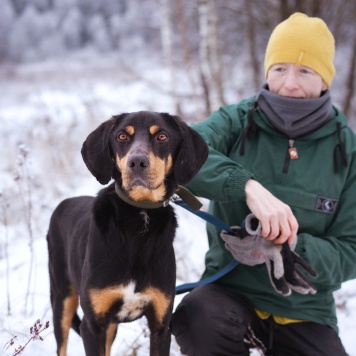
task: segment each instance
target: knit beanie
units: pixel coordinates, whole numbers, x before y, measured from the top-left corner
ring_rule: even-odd
[[[329,88],[335,73],[335,69],[333,63],[335,51],[334,37],[323,20],[316,17],[309,17],[302,13],[295,13],[286,20],[277,25],[270,37],[266,50],[264,66],[266,79],[269,70],[272,65],[280,63],[293,63],[311,68],[320,75]]]

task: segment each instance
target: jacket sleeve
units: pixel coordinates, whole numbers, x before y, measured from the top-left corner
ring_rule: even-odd
[[[209,147],[209,155],[207,160],[197,176],[188,184],[188,188],[196,195],[215,201],[226,202],[236,200],[245,200],[245,185],[248,179],[253,176],[249,171],[229,158],[229,152],[241,135],[243,130],[242,120],[238,115],[237,105],[230,105],[219,109],[203,122],[192,126],[193,129],[200,133],[207,143]]]
[[[356,278],[356,161],[353,159],[350,166],[347,180],[343,190],[339,198],[338,206],[333,221],[327,230],[324,236],[312,236],[305,233],[298,235],[298,243],[295,251],[302,256],[313,265],[318,274],[314,282],[318,290],[326,288],[334,290],[339,289],[342,282]]]

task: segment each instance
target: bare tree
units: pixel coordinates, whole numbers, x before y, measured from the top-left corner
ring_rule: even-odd
[[[224,103],[224,99],[221,74],[221,69],[220,56],[218,48],[217,23],[214,0],[198,0],[199,22],[200,41],[199,48],[199,53],[201,76],[205,97],[205,105],[207,113],[211,112],[212,108],[216,109],[217,108]]]
[[[352,110],[352,100],[353,98],[355,103],[356,91],[356,36],[355,34],[354,38],[351,57],[350,60],[350,64],[348,76],[346,83],[346,88],[347,92],[345,97],[345,101],[343,106],[343,110],[346,116],[351,120]]]
[[[200,101],[198,85],[197,81],[194,75],[191,55],[189,49],[187,34],[186,29],[186,22],[184,16],[184,9],[182,5],[182,0],[176,0],[176,12],[178,28],[180,36],[183,54],[183,60],[185,68],[190,85],[192,89],[192,94],[196,110],[196,115],[199,119],[205,117],[199,108]]]
[[[168,66],[170,73],[170,78],[171,92],[174,104],[175,110],[178,115],[181,115],[180,102],[176,90],[176,84],[178,79],[173,54],[173,39],[172,30],[171,23],[172,25],[171,17],[170,4],[170,0],[160,0],[161,14],[161,38],[163,55],[164,61]]]
[[[253,12],[252,8],[253,4],[250,0],[245,0],[245,5],[247,13],[248,20],[247,21],[247,36],[248,42],[249,56],[251,61],[252,79],[255,91],[257,91],[260,86],[260,64],[258,58],[258,52],[256,49],[256,37],[255,30],[256,22],[254,21]]]

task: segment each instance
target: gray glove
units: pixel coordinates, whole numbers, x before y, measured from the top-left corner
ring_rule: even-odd
[[[249,214],[246,218],[244,227],[231,227],[236,235],[232,235],[222,230],[221,237],[225,242],[226,249],[230,251],[235,259],[241,263],[247,265],[252,266],[265,263],[267,268],[269,277],[272,285],[277,292],[285,296],[291,295],[292,290],[301,294],[316,294],[316,288],[296,268],[297,264],[302,267],[313,277],[317,275],[310,265],[298,255],[294,251],[297,241],[290,247],[287,241],[283,244],[279,245],[267,240],[261,236],[261,226],[259,221],[255,218],[253,214]]]
[[[262,244],[264,243],[256,230],[260,229],[259,224],[253,226],[252,222],[251,222],[253,215],[251,214],[246,217],[245,226],[242,227],[234,226],[230,228],[235,232],[235,235],[232,235],[227,232],[223,230],[221,233],[221,237],[225,242],[225,248],[230,251],[234,258],[242,264],[250,266],[254,266],[260,264],[265,263],[266,261],[264,250]],[[269,242],[264,239],[267,243]]]

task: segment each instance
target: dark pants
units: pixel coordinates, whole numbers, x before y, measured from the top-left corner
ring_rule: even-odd
[[[335,330],[327,326],[311,322],[293,323],[285,325],[276,324],[271,316],[268,320],[261,320],[247,301],[231,289],[215,285],[204,285],[196,288],[185,297],[177,308],[173,316],[171,328],[174,336],[181,349],[182,354],[190,356],[224,356],[249,355],[249,347],[262,349],[265,355],[282,356],[340,356],[347,355]]]

